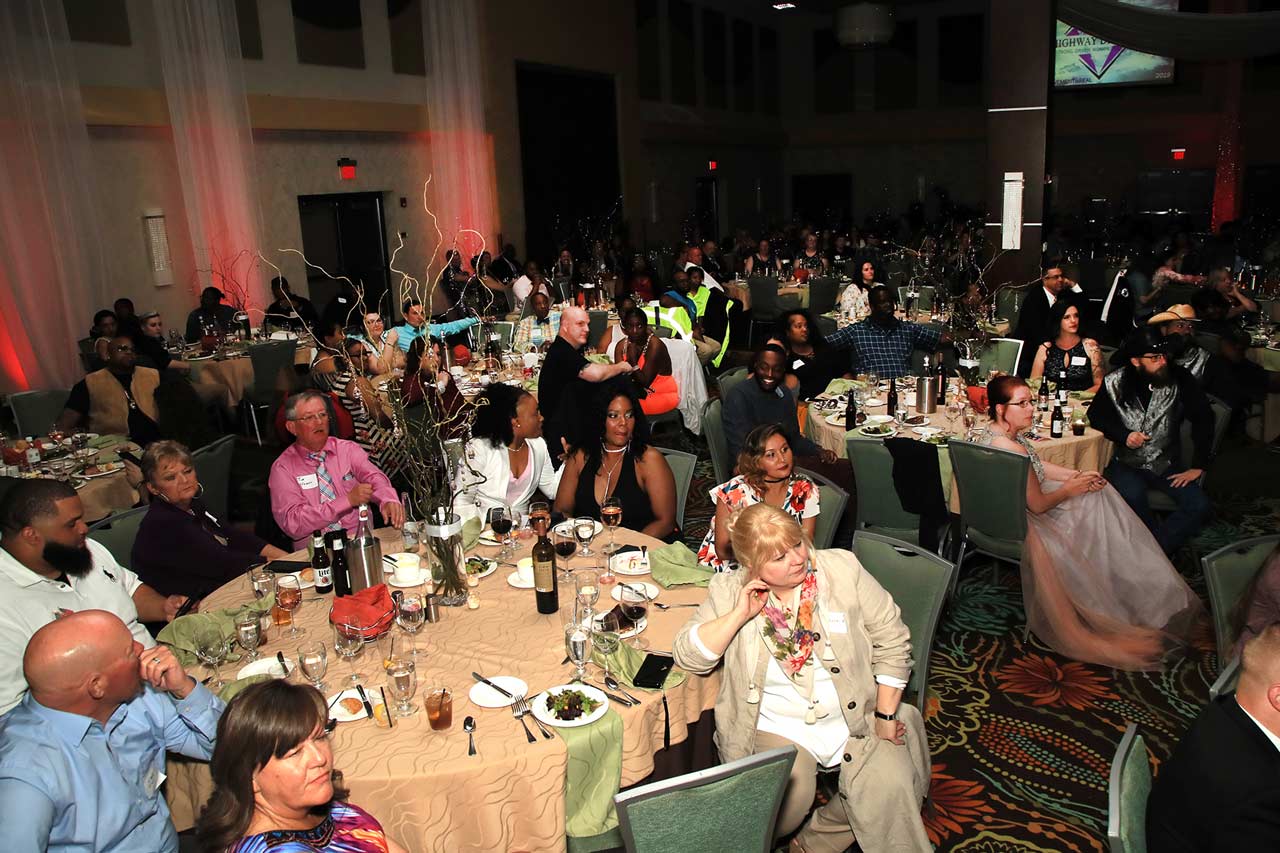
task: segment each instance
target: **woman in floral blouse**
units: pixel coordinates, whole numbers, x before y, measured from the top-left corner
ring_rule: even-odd
[[[738,475],[711,490],[710,495],[716,506],[716,515],[699,549],[698,561],[721,572],[737,569],[728,535],[730,520],[734,511],[763,502],[780,508],[795,518],[809,537],[813,536],[819,511],[819,492],[815,483],[806,477],[794,473],[794,458],[784,431],[779,425],[768,424],[756,427],[747,435],[738,458]]]

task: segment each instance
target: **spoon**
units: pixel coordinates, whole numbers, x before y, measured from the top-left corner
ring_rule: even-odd
[[[469,741],[468,755],[472,756],[476,755],[476,750],[474,740],[474,732],[476,727],[475,720],[472,716],[466,716],[463,725],[464,731],[468,733]]]
[[[606,673],[603,678],[606,686],[626,697],[639,705],[640,700],[635,697],[622,688],[617,679],[611,674]]]
[[[665,611],[677,608],[695,608],[699,606],[698,604],[687,603],[683,604],[668,604],[660,602],[650,602],[660,610]]]

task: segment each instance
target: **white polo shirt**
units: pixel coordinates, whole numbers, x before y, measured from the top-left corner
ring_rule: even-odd
[[[132,595],[142,583],[135,574],[119,565],[104,546],[89,539],[86,544],[93,556],[93,568],[82,578],[70,578],[67,584],[38,575],[19,562],[4,549],[0,547],[0,715],[20,702],[28,687],[22,671],[22,660],[28,641],[37,630],[65,613],[94,609],[104,610],[115,614],[129,627],[135,639],[150,649],[156,642],[139,620]]]

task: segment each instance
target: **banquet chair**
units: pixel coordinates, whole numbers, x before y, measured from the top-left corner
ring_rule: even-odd
[[[748,756],[719,766],[632,788],[614,796],[621,833],[627,853],[701,853],[723,851],[771,853],[776,821],[797,749],[791,745]]]
[[[702,411],[702,427],[709,449],[717,485],[725,483],[733,476],[734,464],[723,432],[722,403],[721,399],[711,399],[705,404]]]
[[[508,321],[497,321],[492,324],[494,332],[498,335],[500,347],[505,352],[510,350],[514,333],[515,324]]]
[[[571,279],[567,277],[556,277],[552,280],[553,290],[558,296],[558,302],[572,302],[573,296]]]
[[[532,297],[525,299],[521,306],[517,322],[533,314],[534,312],[534,307]]]
[[[936,554],[908,542],[863,530],[855,532],[852,550],[865,570],[888,592],[900,609],[902,621],[909,627],[915,664],[905,696],[923,712],[928,678],[929,654],[944,605],[954,585],[958,570],[955,564]]]
[[[1201,564],[1209,597],[1210,609],[1213,622],[1218,659],[1221,663],[1231,652],[1236,640],[1231,624],[1231,615],[1253,579],[1271,552],[1280,541],[1280,533],[1246,539],[1230,544],[1202,557]]]
[[[1241,655],[1234,655],[1223,667],[1219,675],[1211,685],[1209,689],[1209,699],[1211,703],[1220,696],[1235,692],[1239,677],[1241,662]]]
[[[720,374],[717,379],[719,387],[721,400],[727,399],[728,395],[733,387],[748,378],[748,368],[745,366],[726,371]]]
[[[658,338],[673,338],[675,333],[671,327],[664,325],[655,325],[651,327]]]
[[[274,341],[252,345],[248,349],[254,376],[252,385],[245,389],[242,401],[251,421],[259,446],[262,446],[262,433],[258,422],[257,409],[266,409],[268,425],[270,421],[270,411],[282,395],[292,391],[289,381],[293,375],[293,367],[297,345],[297,339],[284,341]],[[281,380],[282,375],[286,377],[285,382]]]
[[[207,508],[224,524],[229,522],[229,502],[231,463],[235,442],[235,435],[226,435],[211,443],[192,452],[193,463],[199,484],[203,489],[202,499]]]
[[[684,523],[685,507],[697,461],[696,455],[691,453],[659,447],[672,471],[675,482],[676,518],[677,527],[683,531]]]
[[[1150,761],[1143,737],[1137,733],[1137,724],[1129,723],[1118,746],[1110,768],[1108,791],[1107,839],[1110,853],[1147,853],[1145,826],[1147,803],[1152,784]]]
[[[916,286],[917,295],[913,303],[913,307],[920,310],[931,311],[934,304],[936,287],[927,285]],[[910,285],[902,285],[897,288],[898,304],[905,309],[910,289]]]
[[[773,325],[785,309],[778,292],[779,284],[777,277],[753,277],[747,280],[750,293],[751,307],[749,314],[750,324],[749,328],[748,349],[753,349],[754,334],[757,324]]]
[[[1214,424],[1210,455],[1210,461],[1217,456],[1218,451],[1231,419],[1231,410],[1229,406],[1214,396],[1206,394],[1214,419]],[[1164,493],[1156,490],[1148,490],[1147,495],[1150,508],[1156,512],[1172,513],[1176,510],[1176,503]],[[1189,451],[1192,445],[1191,426],[1189,422],[1184,420],[1181,431],[1181,447]],[[1205,489],[1208,477],[1207,468],[1200,480],[1200,488]]]
[[[905,510],[902,506],[892,478],[893,459],[882,438],[850,436],[846,440],[847,455],[853,468],[856,493],[861,496],[875,496],[875,499],[858,499],[855,526],[858,531],[864,530],[918,545],[920,516]]]
[[[818,486],[820,513],[817,517],[813,539],[814,547],[819,550],[830,548],[837,529],[844,516],[849,497],[849,493],[827,477],[813,471],[797,467],[793,473],[805,475]]]
[[[1011,338],[992,338],[983,349],[979,357],[979,376],[985,377],[993,369],[1005,374],[1014,374],[1019,363],[1023,347],[1023,341]]]
[[[969,554],[967,550],[972,544],[974,553],[984,554],[995,559],[1020,564],[1024,540],[1028,529],[1026,498],[1027,479],[1030,466],[1030,457],[1009,451],[964,441],[951,440],[949,448],[960,504],[961,538],[955,552],[957,565],[961,567]],[[993,562],[993,578],[998,568]]]
[[[608,328],[609,320],[609,312],[605,310],[591,310],[589,313],[589,334],[588,341],[593,346],[603,335]]]
[[[13,413],[18,436],[45,436],[65,408],[70,392],[63,388],[20,392],[9,395],[8,401]]]
[[[113,514],[91,525],[88,534],[90,538],[106,547],[118,564],[127,569],[132,569],[132,548],[142,521],[150,507],[143,506]]]
[[[1027,295],[1028,287],[1005,287],[998,291],[996,299],[997,316],[1008,321],[1011,329],[1016,329],[1021,306]]]
[[[833,310],[837,302],[839,291],[839,283],[837,279],[827,276],[822,276],[811,280],[809,287],[809,311],[812,316],[817,317]]]

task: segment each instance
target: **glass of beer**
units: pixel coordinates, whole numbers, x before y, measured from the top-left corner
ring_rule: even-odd
[[[432,688],[426,693],[425,703],[429,724],[432,730],[441,731],[448,730],[452,723],[452,695],[449,688],[442,686]]]

